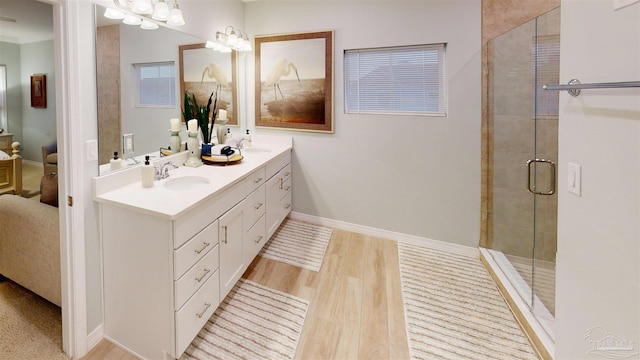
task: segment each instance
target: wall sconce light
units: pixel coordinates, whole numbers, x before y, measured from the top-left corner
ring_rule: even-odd
[[[207,42],[207,47],[213,48],[215,50],[223,52],[230,52],[231,50],[242,51],[251,51],[251,45],[246,34],[243,35],[240,30],[236,31],[232,26],[227,26],[224,33],[217,31],[216,34],[216,42]]]
[[[104,14],[105,17],[112,19],[123,19],[123,23],[130,25],[139,25],[144,29],[158,29],[158,24],[144,18],[165,22],[169,25],[174,26],[180,26],[185,25],[183,14],[178,5],[177,0],[173,0],[173,6],[171,10],[167,4],[168,0],[114,0],[115,5],[119,9],[107,8]]]

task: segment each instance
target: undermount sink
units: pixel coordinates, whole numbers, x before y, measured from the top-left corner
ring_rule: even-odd
[[[180,191],[195,190],[202,188],[209,184],[209,180],[207,178],[200,176],[184,176],[171,179],[164,183],[164,187],[170,190]]]
[[[241,150],[243,154],[244,153],[249,153],[266,152],[271,152],[271,150],[266,148],[254,147],[246,147]]]

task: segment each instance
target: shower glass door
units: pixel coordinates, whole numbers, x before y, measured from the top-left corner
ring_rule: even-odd
[[[490,189],[488,232],[491,255],[532,312],[553,339],[552,331],[555,307],[555,269],[557,205],[556,182],[558,106],[558,92],[541,90],[543,84],[558,84],[559,62],[560,13],[559,8],[534,19],[498,37],[489,43],[489,107],[492,126],[490,146],[490,178],[488,182]]]

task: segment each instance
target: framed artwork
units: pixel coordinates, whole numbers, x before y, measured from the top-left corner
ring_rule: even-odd
[[[256,36],[255,41],[255,126],[260,127],[278,128],[333,133],[333,31],[265,36]]]
[[[206,105],[211,94],[218,90],[217,109],[226,109],[228,119],[227,126],[239,126],[239,121],[237,101],[237,77],[235,52],[229,53],[222,53],[206,47],[204,42],[199,44],[179,45],[179,52],[180,92],[179,100],[181,108],[183,103],[185,91],[190,94],[195,94],[198,105]]]
[[[31,107],[40,108],[47,108],[46,97],[46,75],[43,74],[31,75]]]

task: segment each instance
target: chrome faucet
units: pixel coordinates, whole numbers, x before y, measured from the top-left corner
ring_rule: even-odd
[[[168,178],[170,175],[168,166],[172,166],[175,170],[179,166],[175,164],[174,163],[170,161],[158,166],[154,167],[155,171],[154,172],[154,179],[156,180],[160,180]]]
[[[244,141],[251,143],[251,139],[248,138],[243,136],[236,140],[236,147],[241,150],[242,149],[245,147],[242,145]]]

